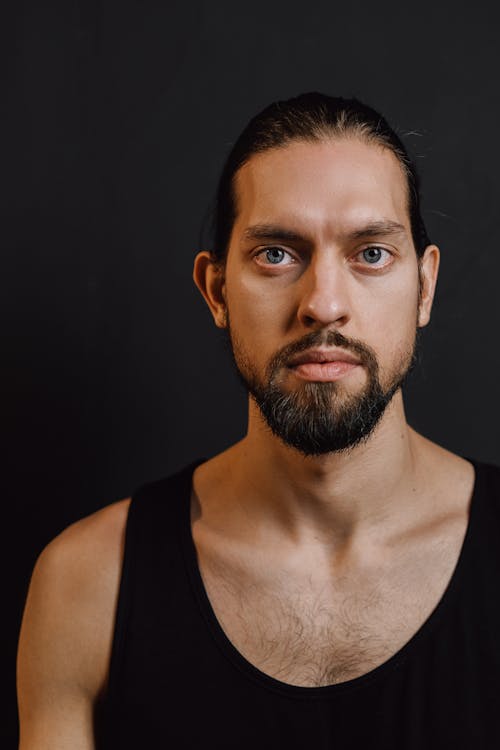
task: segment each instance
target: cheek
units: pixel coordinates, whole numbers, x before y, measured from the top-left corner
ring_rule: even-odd
[[[241,275],[229,281],[226,288],[227,302],[232,324],[246,336],[248,335],[255,339],[265,332],[269,335],[272,330],[278,330],[283,326],[293,307],[293,300],[289,290],[280,290],[275,286],[258,283],[253,278],[246,278]]]
[[[412,345],[415,337],[417,325],[417,312],[418,290],[413,283],[404,284],[400,282],[391,288],[385,288],[381,294],[373,295],[371,303],[366,305],[363,316],[362,329],[359,335],[379,353],[381,363],[390,361],[399,356],[405,354]]]
[[[259,352],[263,350],[265,338],[269,336],[269,321],[273,315],[268,315],[265,306],[265,300],[261,300],[257,297],[249,295],[243,284],[235,284],[227,287],[226,299],[233,342],[239,353],[254,364],[259,357]]]

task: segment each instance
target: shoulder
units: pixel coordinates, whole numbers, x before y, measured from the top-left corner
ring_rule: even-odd
[[[81,690],[91,697],[96,697],[104,687],[112,640],[114,616],[117,601],[124,545],[125,531],[130,498],[109,505],[69,526],[46,546],[38,558],[34,568],[29,588],[20,635],[18,658],[18,672],[21,692],[38,698],[40,690]]]
[[[71,525],[47,545],[38,558],[32,574],[22,621],[17,654],[17,686],[21,748],[92,747],[92,707],[105,688],[114,629],[114,616],[117,603],[127,517],[130,498],[112,504]]]
[[[500,466],[491,462],[480,460],[472,456],[459,455],[454,453],[414,432],[423,458],[424,473],[426,482],[431,485],[441,498],[450,498],[454,503],[457,498],[459,502],[465,501],[467,509],[473,496],[483,499],[482,508],[489,508],[496,520],[500,521]]]
[[[65,604],[76,607],[104,605],[108,597],[112,595],[121,566],[130,497],[111,504],[88,516],[70,525],[46,546],[38,558],[34,568],[30,589],[36,588],[47,594],[51,593],[65,599]]]
[[[130,502],[130,497],[113,503],[75,522],[66,528],[47,545],[39,556],[34,571],[69,564],[75,574],[78,570],[84,574],[94,567],[97,562],[105,562],[111,564],[116,561],[116,556],[119,552],[124,536]]]

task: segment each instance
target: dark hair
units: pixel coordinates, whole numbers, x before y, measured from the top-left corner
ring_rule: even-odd
[[[230,237],[237,212],[234,185],[234,178],[239,169],[255,154],[296,141],[319,141],[332,137],[346,137],[353,136],[380,145],[392,151],[400,163],[406,176],[408,188],[408,208],[413,241],[418,257],[422,256],[426,246],[430,243],[421,214],[419,180],[416,169],[399,137],[378,112],[354,98],[333,97],[312,91],[284,101],[275,101],[251,119],[231,149],[222,171],[218,185],[212,229],[214,241],[211,253],[213,260],[224,265]]]

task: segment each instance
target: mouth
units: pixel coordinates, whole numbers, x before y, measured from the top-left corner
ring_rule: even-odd
[[[339,380],[349,374],[354,370],[360,366],[356,363],[340,360],[317,362],[304,362],[290,367],[290,370],[298,377],[303,380],[321,382],[329,382]]]
[[[339,380],[347,375],[360,365],[359,359],[350,353],[339,349],[312,349],[300,353],[292,358],[288,366],[291,371],[299,378],[305,380],[321,382],[326,382]]]

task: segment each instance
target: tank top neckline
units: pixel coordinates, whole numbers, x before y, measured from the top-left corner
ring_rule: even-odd
[[[183,509],[179,515],[180,524],[179,535],[187,571],[200,614],[224,657],[249,679],[270,690],[290,697],[303,698],[321,698],[348,691],[360,689],[371,684],[399,666],[415,651],[440,621],[453,602],[460,586],[476,533],[479,499],[483,493],[484,474],[478,461],[467,457],[460,456],[473,465],[475,474],[473,488],[469,504],[469,514],[468,521],[458,557],[449,581],[441,597],[432,611],[406,643],[391,656],[379,665],[360,676],[342,682],[321,686],[301,686],[287,683],[267,674],[247,660],[227,636],[216,615],[205,588],[198,562],[197,552],[192,533],[191,522],[191,504],[192,478],[195,468],[205,462],[205,457],[192,462],[181,471],[182,488],[180,500]]]

